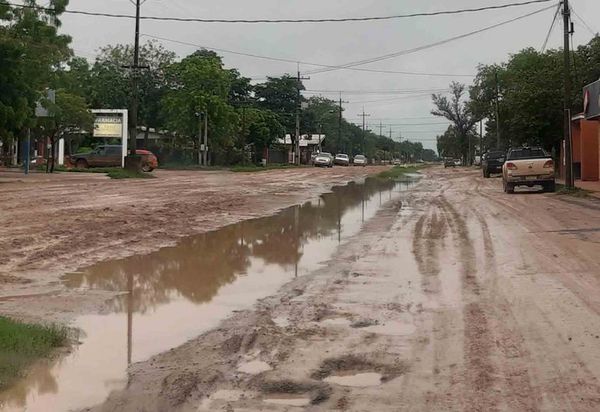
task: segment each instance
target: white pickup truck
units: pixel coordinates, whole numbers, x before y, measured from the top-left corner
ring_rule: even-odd
[[[522,148],[515,148],[508,151],[506,159],[502,169],[503,175],[503,184],[505,193],[514,193],[515,186],[525,186],[532,187],[536,185],[542,186],[543,191],[551,192],[555,192],[555,174],[554,163],[551,157],[546,151],[541,148],[536,148],[524,147]]]

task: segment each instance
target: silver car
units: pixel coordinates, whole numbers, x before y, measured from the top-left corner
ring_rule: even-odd
[[[317,155],[314,160],[314,166],[317,167],[333,167],[333,157],[330,153],[322,152]]]
[[[363,167],[367,165],[367,158],[363,155],[356,155],[353,160],[354,167],[355,166],[363,166]]]

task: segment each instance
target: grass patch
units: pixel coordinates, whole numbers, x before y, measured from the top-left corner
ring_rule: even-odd
[[[120,168],[89,168],[81,169],[75,168],[55,167],[55,171],[59,172],[80,173],[94,173],[105,174],[112,179],[137,179],[154,178],[155,176],[149,173],[139,172],[132,172],[132,171]]]
[[[24,374],[26,368],[38,359],[49,356],[53,350],[66,344],[68,335],[67,330],[65,327],[33,325],[20,323],[4,317],[0,317],[0,391],[6,388],[13,382]]]
[[[580,198],[586,198],[590,196],[591,192],[587,190],[576,187],[572,188],[567,188],[565,185],[561,184],[556,184],[556,194],[559,195],[567,195]]]
[[[233,172],[258,172],[271,170],[297,168],[300,166],[286,164],[273,164],[265,166],[256,165],[236,166],[229,169]]]
[[[379,178],[386,179],[398,179],[402,177],[407,174],[414,173],[419,173],[421,167],[415,166],[395,166],[390,169],[380,173],[376,176]]]

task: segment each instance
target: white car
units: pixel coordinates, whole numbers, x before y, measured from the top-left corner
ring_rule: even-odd
[[[329,153],[323,152],[318,154],[315,158],[313,163],[315,167],[333,167],[333,156]]]
[[[367,165],[367,158],[363,155],[356,155],[353,160],[354,167],[355,166],[363,166],[363,167]]]

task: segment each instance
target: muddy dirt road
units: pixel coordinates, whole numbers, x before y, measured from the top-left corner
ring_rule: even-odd
[[[148,252],[173,243],[182,237],[207,231],[242,220],[271,214],[275,211],[317,196],[335,186],[382,171],[386,168],[338,168],[330,170],[316,169],[280,170],[258,173],[156,171],[157,179],[137,180],[111,180],[101,175],[83,174],[62,174],[58,175],[32,174],[26,177],[16,172],[0,171],[0,297],[46,292],[62,274],[99,261]]]
[[[499,179],[482,179],[476,171],[431,169],[420,184],[390,201],[359,232],[344,241],[327,265],[287,284],[280,292],[262,300],[251,310],[240,311],[213,330],[173,350],[132,366],[127,389],[114,392],[107,402],[93,410],[272,411],[405,411],[600,411],[600,202],[546,194],[503,194]]]

